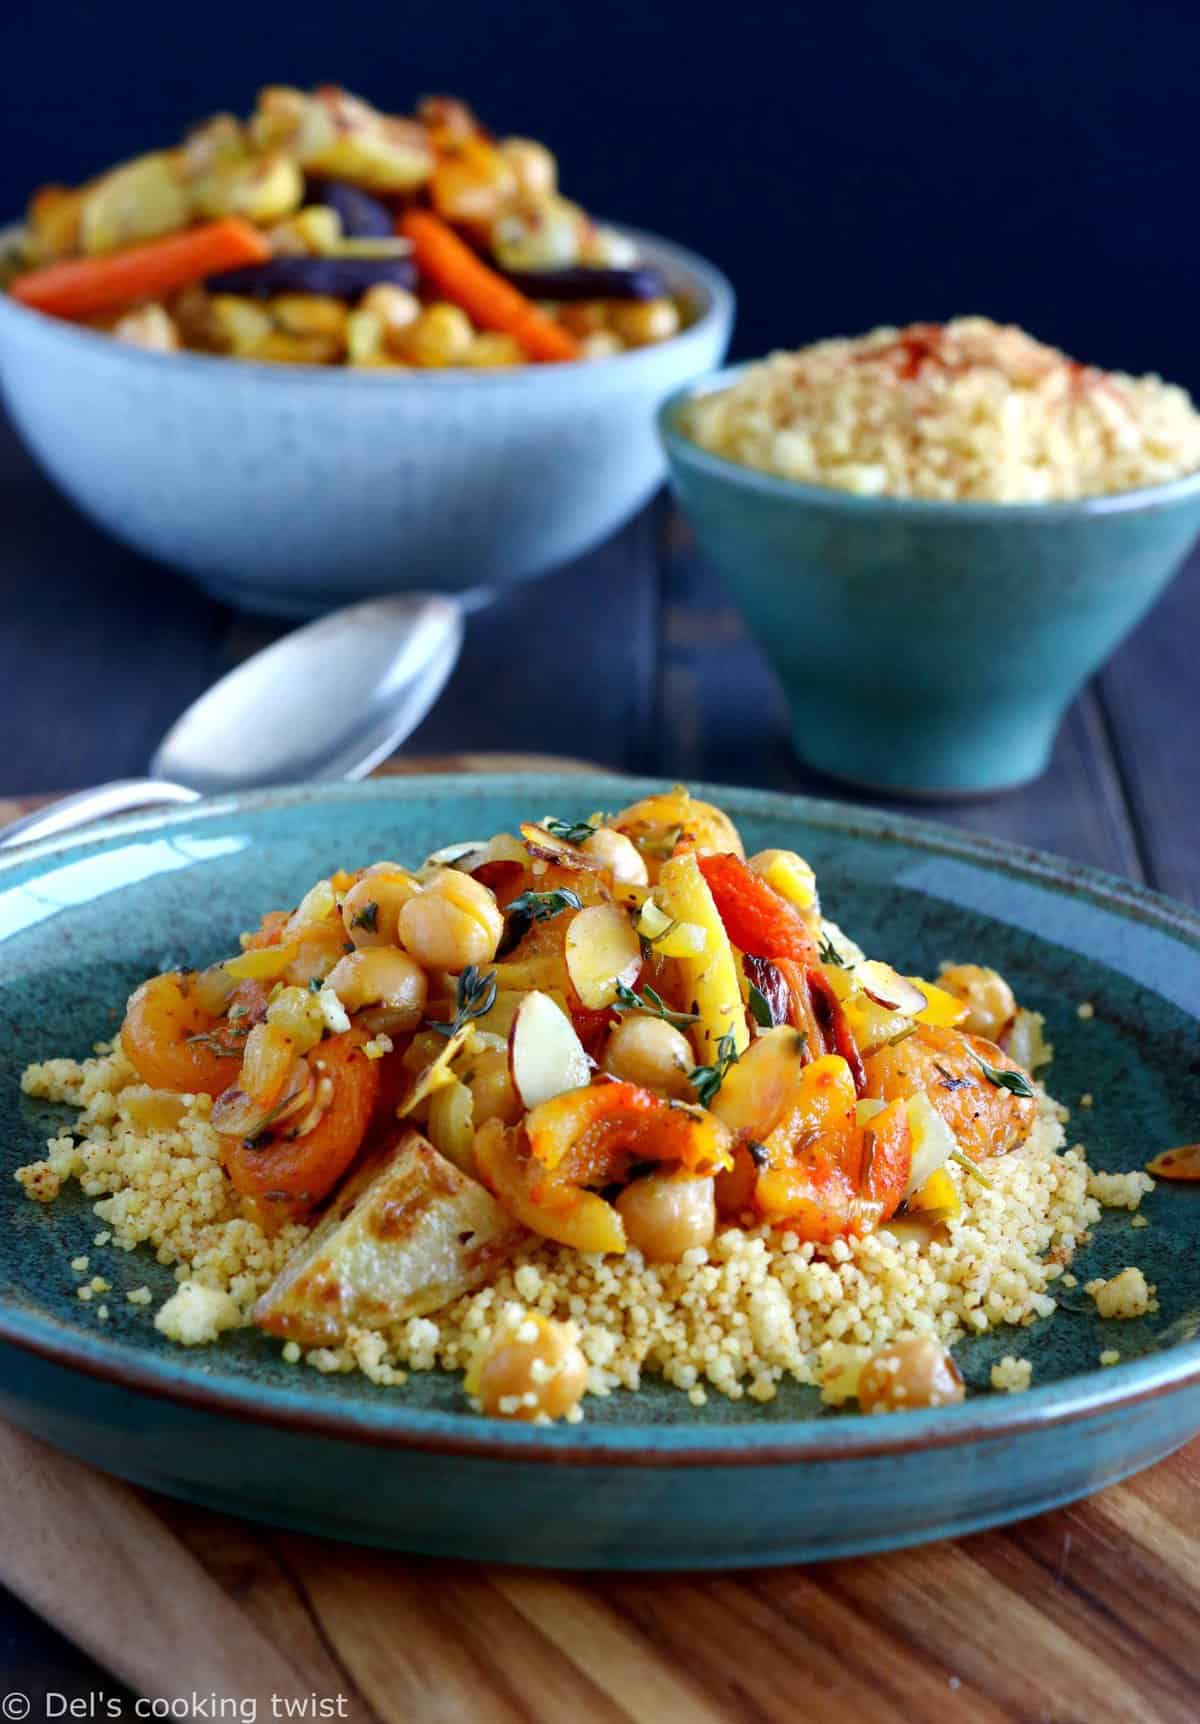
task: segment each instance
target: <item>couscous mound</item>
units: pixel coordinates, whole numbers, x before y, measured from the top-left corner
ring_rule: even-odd
[[[770,1401],[783,1380],[825,1385],[828,1404],[853,1398],[858,1370],[874,1350],[900,1334],[928,1333],[947,1343],[1005,1325],[1026,1325],[1055,1311],[1054,1287],[1101,1212],[1082,1147],[1066,1148],[1057,1106],[1042,1096],[1036,1127],[1023,1148],[988,1165],[989,1189],[952,1168],[963,1209],[938,1240],[906,1239],[887,1230],[822,1249],[767,1226],[723,1229],[707,1249],[693,1249],[677,1264],[647,1264],[634,1248],[619,1260],[584,1256],[543,1241],[520,1250],[491,1284],[434,1314],[379,1331],[358,1331],[336,1348],[285,1348],[285,1356],[325,1372],[360,1369],[381,1385],[403,1384],[409,1371],[464,1370],[516,1307],[576,1323],[589,1371],[589,1393],[638,1388],[644,1373],[660,1375],[702,1406],[710,1389],[732,1398]],[[158,1325],[181,1341],[210,1340],[240,1312],[242,1322],[308,1230],[295,1224],[272,1237],[239,1213],[235,1196],[221,1172],[219,1138],[209,1121],[210,1097],[164,1098],[177,1116],[154,1123],[150,1097],[117,1042],[81,1063],[60,1059],[29,1067],[23,1079],[27,1094],[81,1109],[77,1130],[49,1140],[46,1158],[21,1169],[17,1176],[29,1196],[42,1198],[76,1179],[123,1251],[148,1244],[188,1287],[186,1310],[176,1293]],[[1135,1201],[1152,1182],[1134,1174],[1128,1187],[1104,1184],[1105,1200]],[[1011,1359],[996,1388],[1025,1387],[1029,1373]],[[202,1311],[201,1288],[221,1296]]]

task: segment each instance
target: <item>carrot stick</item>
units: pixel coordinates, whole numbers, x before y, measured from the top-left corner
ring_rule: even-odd
[[[100,257],[60,261],[16,277],[9,285],[10,296],[33,308],[62,318],[77,319],[112,310],[140,299],[158,297],[222,271],[265,261],[271,254],[266,238],[246,221],[232,216]]]
[[[562,361],[578,358],[578,347],[573,337],[488,266],[439,218],[425,210],[411,209],[403,215],[399,231],[412,242],[417,269],[448,299],[462,307],[480,327],[511,335],[533,360]]]

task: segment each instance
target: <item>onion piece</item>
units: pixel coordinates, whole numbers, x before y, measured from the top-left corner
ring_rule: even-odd
[[[953,1132],[922,1091],[907,1100],[905,1107],[912,1139],[910,1171],[904,1194],[904,1202],[924,1186],[933,1173],[944,1166],[957,1152],[957,1144]]]
[[[531,857],[571,869],[598,872],[603,870],[604,864],[596,858],[588,855],[578,846],[556,836],[541,826],[530,822],[522,822],[520,828],[525,850]]]

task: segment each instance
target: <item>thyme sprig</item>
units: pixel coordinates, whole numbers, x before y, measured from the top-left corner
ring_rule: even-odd
[[[617,1010],[637,1010],[659,1017],[675,1028],[682,1029],[700,1020],[697,1012],[680,1012],[669,1008],[654,988],[647,984],[640,995],[624,983],[618,982],[616,989]]]
[[[731,1029],[719,1039],[717,1046],[717,1060],[709,1065],[695,1067],[687,1074],[702,1106],[709,1107],[717,1095],[730,1068],[739,1058],[734,1034]]]
[[[476,965],[467,965],[459,975],[456,987],[455,1016],[451,1022],[429,1020],[428,1028],[448,1038],[453,1037],[470,1022],[485,1015],[495,1003],[497,992],[497,978],[494,970],[481,974]]]
[[[1021,1098],[1030,1099],[1035,1098],[1036,1092],[1024,1074],[1019,1071],[994,1067],[972,1049],[968,1050],[981,1068],[985,1077],[995,1086]]]
[[[580,846],[599,829],[597,825],[587,821],[571,823],[547,817],[540,824],[551,835],[565,842]]]
[[[522,893],[505,908],[505,931],[496,953],[498,959],[506,958],[518,945],[534,924],[550,919],[568,909],[577,910],[583,908],[579,895],[567,887],[542,892],[531,890]]]
[[[830,937],[822,932],[818,945],[818,956],[821,963],[835,967],[845,969],[847,965],[834,946]]]

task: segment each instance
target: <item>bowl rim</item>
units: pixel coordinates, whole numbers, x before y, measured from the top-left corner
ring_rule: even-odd
[[[0,1341],[113,1386],[204,1412],[311,1436],[472,1458],[578,1465],[738,1467],[846,1460],[1009,1440],[1019,1432],[1049,1429],[1200,1386],[1200,1338],[1182,1340],[1133,1360],[1033,1387],[1017,1396],[991,1395],[952,1410],[935,1409],[840,1421],[798,1420],[689,1428],[686,1420],[654,1427],[513,1426],[502,1420],[407,1407],[402,1397],[327,1405],[304,1388],[210,1380],[184,1356],[132,1356],[132,1345],[85,1332],[0,1297]],[[735,815],[800,819],[843,837],[861,836],[992,868],[1058,889],[1148,928],[1162,931],[1200,953],[1200,911],[1104,871],[992,838],[889,812],[782,793],[697,783],[694,793],[717,800]],[[666,788],[666,781],[611,774],[451,774],[375,779],[356,784],[300,785],[208,799],[179,809],[125,816],[77,833],[31,844],[0,857],[0,887],[30,864],[117,845],[126,839],[302,805],[462,796],[471,790],[516,798],[636,797]]]
[[[674,389],[660,404],[655,418],[660,439],[671,465],[687,466],[707,478],[767,498],[849,514],[870,511],[928,524],[1055,521],[1159,509],[1200,498],[1200,468],[1178,477],[1146,486],[1077,498],[1005,502],[975,499],[925,499],[861,494],[763,472],[701,447],[681,428],[681,413],[692,401],[732,385],[763,360],[744,360],[691,380]]]
[[[85,352],[102,353],[136,365],[150,364],[203,376],[239,375],[295,385],[299,379],[312,388],[350,387],[361,383],[372,390],[403,387],[411,390],[415,383],[445,392],[466,388],[528,387],[531,379],[559,376],[574,382],[582,373],[608,375],[608,368],[619,363],[634,371],[652,365],[652,356],[680,348],[732,325],[736,312],[736,295],[730,280],[714,263],[690,249],[652,231],[607,221],[606,226],[627,237],[679,274],[688,287],[698,288],[704,305],[697,319],[665,341],[596,360],[578,359],[548,364],[529,363],[510,367],[374,370],[351,367],[272,363],[192,351],[159,353],[114,341],[110,334],[62,319],[52,318],[11,298],[7,291],[0,290],[0,321],[11,315],[16,332],[32,328],[54,332],[68,344],[79,343]],[[24,226],[19,221],[0,225],[0,247]]]

